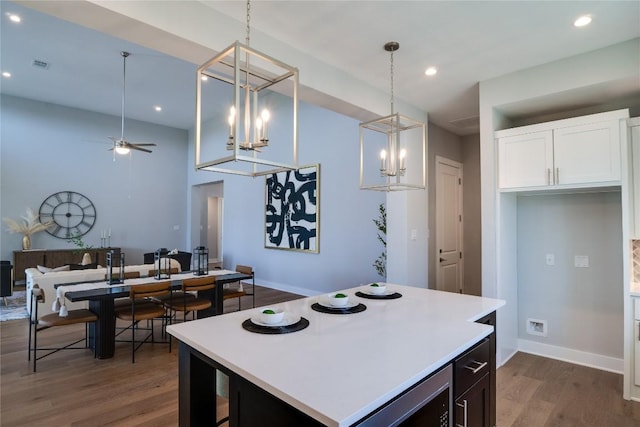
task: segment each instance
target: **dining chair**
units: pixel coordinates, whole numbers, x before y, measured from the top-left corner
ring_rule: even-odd
[[[62,317],[57,313],[52,313],[39,317],[38,310],[39,304],[45,303],[45,292],[36,284],[32,287],[30,302],[30,310],[31,314],[28,318],[29,323],[28,344],[28,361],[33,357],[33,371],[36,372],[37,361],[43,358],[62,350],[85,350],[89,348],[88,331],[89,324],[97,322],[99,316],[87,309],[79,309],[69,310],[66,317]],[[38,347],[38,335],[43,331],[50,328],[73,325],[76,324],[85,324],[85,336],[82,338],[61,347]],[[83,347],[74,347],[82,341],[86,342]],[[38,356],[37,351],[48,351],[46,354]]]
[[[154,333],[154,319],[162,319],[162,331],[164,336],[165,321],[170,320],[166,315],[166,311],[163,305],[155,299],[171,295],[171,281],[156,282],[158,283],[143,284],[130,286],[129,297],[130,304],[126,305],[119,305],[114,308],[116,318],[130,323],[125,329],[117,334],[119,335],[126,330],[131,330],[131,349],[132,363],[135,363],[135,352],[145,343],[156,343],[169,344],[169,350],[171,353],[171,340],[161,341],[156,341]],[[146,332],[145,336],[137,341],[136,337],[136,333],[141,331]],[[143,320],[150,321],[150,327],[148,322],[146,327],[140,327],[139,322]]]
[[[236,265],[236,271],[243,274],[251,275],[251,292],[247,292],[243,287],[249,283],[241,281],[229,284],[229,286],[223,289],[223,300],[238,298],[238,311],[241,311],[241,301],[243,296],[252,296],[252,305],[255,309],[255,276],[252,267],[243,265]]]
[[[211,290],[215,288],[215,276],[209,276],[205,277],[199,277],[182,280],[181,292],[174,292],[170,298],[163,301],[166,308],[173,313],[183,312],[183,322],[186,321],[187,313],[193,313],[194,317],[198,311],[209,309],[212,305],[211,299],[200,297],[197,293]]]

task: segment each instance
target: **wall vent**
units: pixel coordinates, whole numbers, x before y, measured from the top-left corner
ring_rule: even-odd
[[[49,67],[49,63],[40,60],[34,59],[32,63],[32,64],[34,67],[43,69],[47,70]]]
[[[454,126],[461,128],[471,128],[478,127],[479,125],[479,116],[474,116],[470,117],[452,120],[449,123]]]

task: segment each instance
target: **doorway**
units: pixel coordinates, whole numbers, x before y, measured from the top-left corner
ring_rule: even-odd
[[[191,240],[192,247],[203,246],[207,247],[209,251],[209,266],[212,268],[218,266],[222,266],[223,258],[223,215],[224,209],[223,182],[216,182],[198,185],[192,187]]]
[[[435,263],[436,267],[436,289],[451,292],[464,293],[463,261],[463,164],[440,156],[436,156],[436,237]]]

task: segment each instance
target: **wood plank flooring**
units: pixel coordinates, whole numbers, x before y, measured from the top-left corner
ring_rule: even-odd
[[[15,320],[0,323],[0,427],[27,426],[176,426],[178,418],[178,379],[176,346],[170,354],[166,345],[145,345],[136,354],[136,364],[130,364],[130,349],[128,343],[117,343],[115,357],[107,360],[94,360],[89,350],[63,352],[38,361],[38,372],[34,374],[27,360],[27,320]],[[563,427],[594,426],[611,427],[640,426],[640,403],[624,401],[622,397],[622,376],[540,357],[519,353],[497,372],[498,391],[497,398],[498,426],[552,426]],[[300,296],[257,286],[256,306],[262,306],[298,298]],[[43,332],[56,341],[71,340],[83,331],[76,326]],[[227,300],[224,311],[237,311],[237,300]],[[250,297],[243,297],[242,308],[252,307]]]
[[[497,371],[497,412],[498,426],[532,426],[611,427],[640,426],[640,403],[627,401],[622,398],[622,375],[523,353],[518,353]]]

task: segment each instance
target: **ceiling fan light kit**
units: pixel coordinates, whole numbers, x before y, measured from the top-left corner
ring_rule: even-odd
[[[399,42],[389,42],[384,45],[384,49],[390,53],[391,85],[391,114],[371,121],[360,123],[360,189],[379,191],[398,191],[422,189],[426,189],[426,128],[425,123],[394,112],[394,99],[393,74],[394,68],[393,53],[399,49]]]
[[[203,170],[255,177],[298,168],[298,69],[250,47],[250,2],[247,1],[246,45],[237,41],[197,68],[196,109],[196,133],[195,164],[196,170]],[[282,137],[290,126],[292,139]],[[269,133],[273,129],[282,131]]]
[[[130,56],[130,52],[122,51],[121,55],[123,59],[123,80],[122,91],[121,114],[121,135],[119,139],[114,137],[109,137],[113,142],[113,146],[110,150],[114,150],[114,162],[115,160],[115,154],[125,155],[130,154],[131,150],[135,150],[150,153],[153,151],[141,147],[150,146],[156,146],[156,143],[133,143],[126,140],[124,135],[125,121],[125,111],[126,89],[126,59]]]

